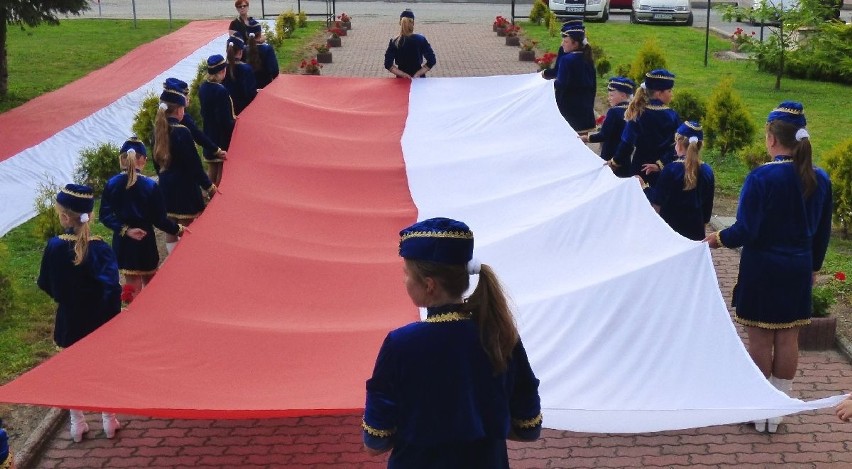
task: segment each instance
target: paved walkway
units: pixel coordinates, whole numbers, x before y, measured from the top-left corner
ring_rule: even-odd
[[[124,427],[114,441],[102,438],[99,422],[93,423],[89,438],[78,444],[71,443],[65,425],[53,438],[35,467],[46,468],[117,468],[121,467],[216,468],[257,468],[314,467],[385,468],[385,457],[370,457],[361,450],[360,414],[268,420],[169,420],[134,417],[121,417]],[[540,441],[524,444],[510,443],[512,468],[624,467],[767,468],[852,467],[852,424],[843,424],[828,410],[788,417],[776,435],[757,434],[750,425],[730,425],[683,431],[622,435],[577,433],[545,430]],[[432,22],[424,18],[416,27],[431,40],[438,55],[438,64],[431,76],[489,75],[534,72],[534,65],[517,61],[517,48],[508,47],[491,31],[490,22],[459,24],[449,21]],[[335,62],[322,69],[325,75],[372,77],[386,75],[381,58],[388,39],[397,33],[395,17],[356,18],[349,36],[343,38],[343,48],[333,49]],[[800,397],[808,399],[836,394],[852,388],[852,366],[838,351],[803,353],[795,389]],[[738,268],[738,254],[732,250],[714,251],[714,262],[723,294],[729,299]]]

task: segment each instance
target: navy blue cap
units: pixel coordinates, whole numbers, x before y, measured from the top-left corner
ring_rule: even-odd
[[[132,136],[126,140],[120,149],[120,153],[125,153],[130,149],[135,150],[136,154],[147,155],[146,149],[143,142],[136,136]]]
[[[245,49],[245,43],[243,39],[235,35],[231,36],[227,39],[226,45],[226,49],[230,49],[231,47],[235,47],[239,49]]]
[[[248,34],[254,34],[256,38],[262,34],[262,25],[256,19],[250,18],[247,24],[247,28],[246,29]]]
[[[802,103],[790,101],[786,101],[779,104],[777,108],[770,112],[767,118],[767,123],[777,120],[788,122],[800,128],[804,128],[807,124]]]
[[[647,90],[667,90],[673,88],[675,75],[664,69],[656,69],[646,73],[644,83]]]
[[[581,20],[572,20],[563,24],[561,31],[561,37],[571,37],[574,41],[578,42],[582,42],[585,38],[585,26]]]
[[[409,9],[406,9],[401,12],[400,17],[401,18],[406,18],[415,19],[415,17],[413,11]]]
[[[694,121],[686,121],[680,125],[676,132],[676,133],[689,139],[689,138],[696,137],[699,141],[703,141],[703,131],[702,127],[698,122]]]
[[[400,231],[399,254],[406,259],[427,261],[446,264],[465,264],[472,259],[474,244],[473,233],[465,223],[447,218],[431,218],[414,224]]]
[[[207,60],[207,68],[208,74],[213,75],[224,69],[227,65],[226,59],[222,55],[216,54],[210,56]]]
[[[164,89],[160,96],[160,100],[161,102],[174,104],[180,106],[186,106],[186,95],[178,91],[170,89]]]
[[[94,196],[92,188],[86,185],[74,184],[67,184],[57,195],[56,199],[60,206],[78,213],[91,213],[94,207]]]
[[[636,84],[632,79],[622,76],[617,76],[609,79],[607,89],[610,91],[619,91],[629,95],[633,94],[635,90]]]
[[[189,85],[185,82],[181,80],[176,78],[171,77],[167,78],[163,84],[163,88],[167,90],[172,90],[188,96],[189,90]]]

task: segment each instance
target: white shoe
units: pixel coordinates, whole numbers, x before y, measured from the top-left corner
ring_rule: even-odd
[[[114,413],[108,413],[104,412],[102,414],[103,430],[107,438],[110,439],[114,438],[116,431],[120,429],[121,426]]]
[[[784,417],[773,417],[775,418],[771,418],[766,421],[766,428],[769,433],[776,433],[779,425],[782,421]]]
[[[754,420],[753,423],[756,431],[761,433],[765,431],[766,431],[767,424],[767,420]]]
[[[81,442],[84,434],[88,432],[89,428],[82,411],[78,410],[70,410],[70,436],[75,443]]]

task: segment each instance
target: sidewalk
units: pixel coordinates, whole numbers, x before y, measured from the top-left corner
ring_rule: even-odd
[[[66,424],[52,438],[35,468],[117,468],[121,467],[202,468],[253,468],[318,467],[385,468],[386,457],[371,457],[362,451],[359,414],[264,420],[168,420],[120,416],[123,428],[114,440],[103,439],[99,419],[90,413],[91,432],[81,444],[71,443]],[[647,434],[611,435],[544,430],[541,439],[533,443],[509,443],[512,468],[625,467],[765,468],[770,467],[852,467],[852,424],[841,423],[829,410],[787,417],[776,435],[759,434],[746,424]],[[417,30],[428,37],[438,55],[438,65],[429,76],[436,77],[531,73],[537,69],[533,63],[517,61],[517,47],[508,47],[491,30],[490,21],[467,22],[435,21],[419,16]],[[343,47],[333,49],[334,62],[323,67],[323,75],[377,77],[390,76],[382,67],[383,53],[389,39],[397,33],[396,17],[354,17],[353,29],[343,40]],[[799,376],[794,387],[800,398],[811,399],[835,394],[852,388],[852,366],[839,352],[802,352]],[[736,251],[722,249],[712,254],[722,292],[729,303],[740,260]]]

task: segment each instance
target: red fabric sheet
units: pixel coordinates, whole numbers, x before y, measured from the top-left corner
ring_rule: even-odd
[[[240,116],[221,185],[221,191],[133,305],[101,329],[1,389],[0,401],[178,418],[247,418],[320,414],[363,409],[365,386],[382,340],[390,329],[417,319],[417,312],[405,293],[397,250],[398,230],[416,220],[416,210],[409,194],[400,141],[407,116],[409,81],[388,79],[348,79],[283,75],[261,92],[252,105]]]
[[[227,20],[193,22],[170,34],[138,47],[112,63],[60,89],[43,95],[0,115],[0,127],[2,134],[0,141],[0,162],[39,143],[63,129],[81,120],[143,85],[190,54],[204,44],[227,32]]]

